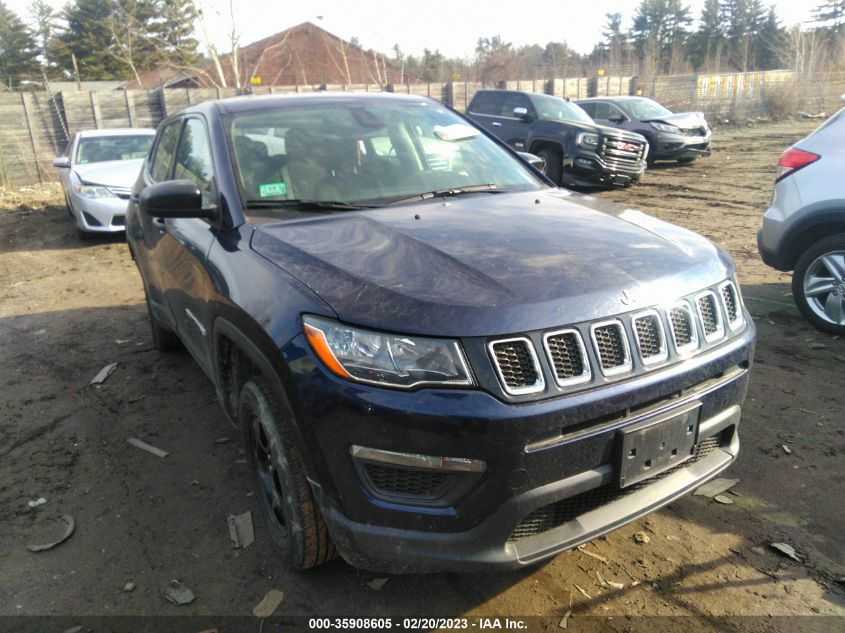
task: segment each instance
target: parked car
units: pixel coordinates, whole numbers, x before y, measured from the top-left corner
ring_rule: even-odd
[[[555,183],[582,187],[599,186],[630,186],[638,181],[646,168],[646,159],[649,149],[646,140],[641,136],[597,125],[579,108],[567,100],[547,95],[517,91],[483,90],[476,93],[467,109],[467,116],[486,130],[517,150],[529,152],[545,160],[545,172]]]
[[[132,185],[136,181],[145,157],[155,136],[155,130],[143,128],[89,130],[76,133],[68,146],[66,154],[54,160],[53,165],[60,169],[60,180],[63,187],[68,213],[74,220],[78,231],[82,234],[119,232],[124,230],[126,208]]]
[[[809,135],[785,151],[780,157],[771,203],[764,216],[762,228],[758,232],[758,248],[764,263],[780,271],[793,271],[792,280],[793,297],[802,314],[818,329],[840,335],[845,334],[845,203],[845,188],[840,180],[845,166],[845,151],[841,143],[845,130],[845,108],[832,116]]]
[[[599,97],[575,101],[591,118],[601,124],[615,127],[643,135],[648,141],[650,148],[648,159],[650,164],[657,160],[675,160],[679,162],[690,162],[701,156],[709,156],[712,134],[709,124],[701,112],[674,113],[652,99],[635,96],[620,96],[616,97]]]
[[[142,277],[155,345],[164,351],[181,342],[212,380],[225,413],[243,429],[259,512],[288,566],[308,569],[339,554],[356,567],[393,572],[519,568],[570,549],[672,501],[728,467],[739,451],[738,429],[756,331],[743,306],[731,257],[696,234],[635,211],[557,188],[512,151],[436,100],[405,95],[324,93],[236,98],[194,105],[163,122],[130,199],[126,239]],[[284,154],[256,142],[258,128],[284,138]]]

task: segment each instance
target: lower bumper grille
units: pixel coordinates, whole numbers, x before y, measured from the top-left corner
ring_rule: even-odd
[[[699,442],[692,457],[680,464],[655,476],[624,489],[609,485],[605,485],[537,509],[525,517],[517,526],[509,538],[509,542],[513,542],[536,535],[559,526],[581,515],[628,495],[704,458],[718,448],[722,443],[721,439],[724,433],[731,432],[731,428],[716,435]]]
[[[369,463],[363,466],[368,479],[373,488],[379,491],[394,494],[433,499],[441,497],[442,493],[452,485],[457,475],[440,471],[401,468]]]

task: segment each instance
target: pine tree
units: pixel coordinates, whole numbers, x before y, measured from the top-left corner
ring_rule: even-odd
[[[718,69],[725,37],[724,27],[720,11],[719,0],[706,0],[701,13],[698,30],[690,37],[687,49],[690,60],[694,68],[698,70],[711,71]]]
[[[771,6],[759,31],[756,55],[757,69],[762,70],[771,70],[781,66],[781,52],[786,46],[786,31],[781,25],[774,6]]]
[[[75,55],[81,80],[101,80],[124,79],[131,77],[131,71],[122,63],[106,52],[111,48],[113,38],[109,25],[113,17],[114,3],[110,0],[74,0],[72,4],[68,4],[62,11],[65,27],[54,42],[54,53],[57,61],[68,76],[72,76],[71,54]]]
[[[827,0],[815,9],[813,16],[814,20],[823,26],[831,28],[835,31],[839,31],[845,22],[845,0]]]
[[[13,85],[24,79],[35,79],[39,78],[37,58],[38,51],[36,42],[30,30],[19,17],[0,0],[0,81]]]

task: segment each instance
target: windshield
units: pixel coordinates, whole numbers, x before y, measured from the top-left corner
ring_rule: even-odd
[[[540,189],[546,186],[523,164],[447,108],[428,101],[415,101],[339,100],[331,103],[286,104],[260,111],[232,115],[228,124],[235,169],[246,208],[291,208],[290,200],[331,203],[337,208],[350,205],[379,206],[434,192],[482,194],[487,191],[520,191]]]
[[[154,139],[154,135],[116,136],[90,137],[81,139],[77,148],[76,163],[80,164],[137,159],[145,157]]]
[[[634,99],[630,100],[625,104],[630,111],[633,118],[643,120],[667,116],[673,114],[671,111],[653,100],[644,98],[642,99]]]
[[[556,121],[583,123],[592,125],[594,122],[585,111],[575,104],[560,98],[546,95],[534,94],[531,98],[534,104],[540,119]]]

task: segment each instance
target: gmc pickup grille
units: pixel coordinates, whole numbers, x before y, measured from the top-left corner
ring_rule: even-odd
[[[600,155],[607,160],[613,162],[619,162],[633,164],[642,160],[645,144],[638,141],[632,141],[605,137],[602,142],[600,149]]]

